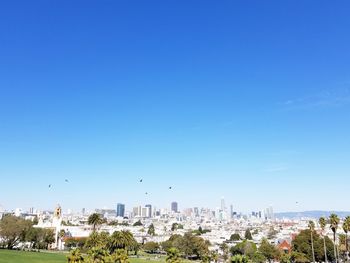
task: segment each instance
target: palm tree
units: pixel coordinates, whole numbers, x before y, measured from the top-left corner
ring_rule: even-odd
[[[247,263],[249,262],[249,258],[247,256],[243,255],[240,255],[238,254],[231,257],[231,262],[234,263]]]
[[[79,249],[75,249],[70,252],[70,253],[67,257],[68,263],[80,263],[84,262],[84,259]]]
[[[167,252],[166,263],[180,263],[181,261],[180,255],[179,255],[180,253],[178,249],[176,248],[170,248]]]
[[[97,226],[101,225],[103,221],[101,215],[97,213],[94,213],[90,215],[88,219],[88,224],[93,226],[93,232],[95,232],[97,227]]]
[[[310,220],[308,226],[310,230],[311,239],[311,243],[312,253],[313,262],[315,262],[315,254],[314,247],[313,234],[315,227],[315,226],[314,222]]]
[[[93,247],[93,248],[88,251],[88,260],[91,260],[86,262],[102,263],[105,262],[105,259],[110,256],[109,255],[108,251],[102,248]]]
[[[130,231],[126,231],[122,230],[124,231],[116,231],[112,234],[110,242],[110,249],[111,253],[118,249],[123,249],[127,250],[131,248],[135,248],[137,242]]]
[[[111,255],[111,262],[120,263],[129,263],[128,255],[126,251],[123,249],[117,249],[114,254]]]
[[[345,245],[347,261],[349,260],[349,256],[348,243],[348,233],[350,230],[350,216],[347,216],[344,221],[343,224],[343,229],[345,233]]]
[[[324,232],[327,222],[325,218],[324,217],[320,217],[319,220],[319,224],[321,228],[322,232],[321,235],[322,233],[324,244],[324,250],[325,258],[325,262],[328,263],[327,254],[326,242],[325,239]]]
[[[334,251],[334,254],[336,263],[338,262],[337,257],[336,240],[336,233],[338,228],[339,222],[340,221],[338,216],[335,214],[331,214],[329,218],[330,223],[330,227],[333,232]]]

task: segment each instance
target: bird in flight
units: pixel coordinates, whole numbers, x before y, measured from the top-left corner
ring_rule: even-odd
[[[65,179],[65,182],[68,183],[70,181],[67,179]]]
[[[48,188],[51,188],[51,184],[50,185],[49,183]]]
[[[169,189],[171,190],[172,188],[170,185]]]
[[[143,179],[140,179],[139,182],[142,183],[143,181]]]
[[[148,192],[146,192],[145,195],[148,195]]]

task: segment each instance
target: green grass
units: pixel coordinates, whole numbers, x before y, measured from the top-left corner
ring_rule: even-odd
[[[1,249],[0,252],[0,263],[63,263],[67,262],[66,255],[61,253],[36,252],[27,252],[11,250],[7,250]]]
[[[11,250],[0,249],[0,263],[67,263],[66,254],[57,252],[30,252]],[[153,256],[149,256],[145,258],[136,258],[130,257],[130,263],[165,263],[165,258],[163,257],[160,259],[155,260]]]

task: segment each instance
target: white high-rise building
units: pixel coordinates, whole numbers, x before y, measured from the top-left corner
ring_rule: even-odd
[[[138,206],[133,208],[133,216],[136,217],[149,218],[151,215],[151,207],[147,206],[143,207],[142,206]]]
[[[274,207],[270,206],[264,210],[264,214],[265,220],[275,220],[274,211],[273,213],[273,208]]]
[[[221,210],[224,211],[226,210],[224,197],[221,197]]]

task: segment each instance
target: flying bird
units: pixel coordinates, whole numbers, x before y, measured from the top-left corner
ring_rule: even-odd
[[[50,185],[49,183],[48,188],[51,188],[51,184]]]
[[[64,179],[66,180],[64,181],[68,183],[70,181],[68,179]]]
[[[143,179],[140,179],[139,182],[142,183],[143,181]]]
[[[169,189],[171,190],[172,188],[170,185]]]
[[[148,195],[148,192],[146,192],[145,195]]]

